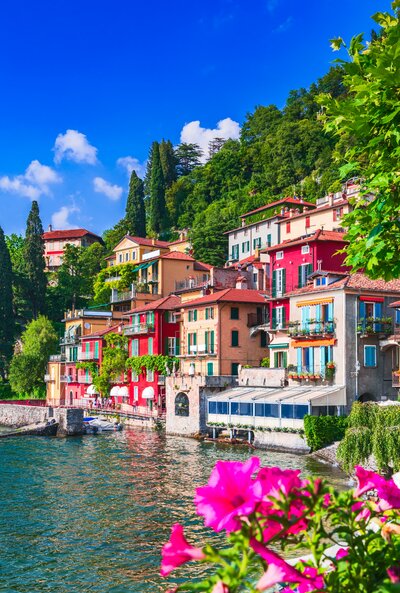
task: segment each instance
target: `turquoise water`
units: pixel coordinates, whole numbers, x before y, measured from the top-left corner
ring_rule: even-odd
[[[255,451],[245,448],[237,448],[137,431],[65,439],[28,437],[0,439],[0,592],[12,593],[141,593],[165,591],[168,582],[158,576],[161,545],[169,538],[169,525],[178,521],[185,523],[189,541],[197,545],[204,543],[209,534],[195,514],[192,502],[195,487],[206,483],[216,459],[245,459]],[[303,473],[323,475],[337,486],[343,487],[346,479],[340,472],[306,457],[258,451],[263,463],[302,469]],[[191,571],[181,570],[180,575],[195,574],[200,569],[192,565]]]

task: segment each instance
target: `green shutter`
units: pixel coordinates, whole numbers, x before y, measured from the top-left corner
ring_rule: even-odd
[[[239,344],[239,334],[238,330],[232,330],[231,333],[231,346],[233,347],[237,347]]]
[[[214,353],[215,349],[214,331],[213,329],[210,333],[210,344],[211,352]]]
[[[176,337],[175,342],[175,355],[179,355],[180,353],[180,338],[178,337]]]
[[[187,349],[188,347],[187,352],[187,354],[190,354],[191,337],[191,336],[190,332],[189,334],[188,332],[188,338]]]
[[[287,368],[287,352],[283,352],[283,367],[286,368]]]
[[[209,310],[207,307],[205,310],[205,319],[208,320],[209,318]]]
[[[208,376],[212,376],[213,374],[213,364],[212,362],[208,362],[207,365],[207,374]]]
[[[272,329],[276,329],[276,323],[277,325],[276,318],[276,308],[273,308],[272,311]]]
[[[169,339],[167,336],[164,340],[164,355],[169,355]]]
[[[206,352],[208,352],[209,346],[209,331],[205,331],[205,344]]]
[[[312,264],[308,264],[307,269],[307,278],[312,274],[313,270]]]
[[[302,286],[302,265],[298,266],[298,287],[301,288]]]
[[[285,307],[282,307],[282,328],[285,328],[286,324],[286,312]]]
[[[278,368],[278,352],[274,352],[274,368]]]
[[[271,235],[272,234],[268,234],[267,237],[267,246],[270,247],[272,242]]]
[[[195,309],[194,312],[194,321],[197,321],[197,309]]]
[[[152,355],[153,353],[153,339],[154,338],[150,337],[148,339],[148,354]]]
[[[197,333],[194,333],[193,336],[193,345],[196,346],[197,344]]]
[[[272,297],[276,297],[276,276],[277,272],[275,271],[273,271],[272,278]]]
[[[282,294],[285,294],[286,290],[286,269],[282,269]]]

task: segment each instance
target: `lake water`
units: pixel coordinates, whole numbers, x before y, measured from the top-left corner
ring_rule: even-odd
[[[246,447],[237,448],[160,435],[153,433],[127,430],[121,433],[67,439],[27,437],[0,439],[0,591],[8,593],[142,593],[164,591],[170,582],[158,576],[161,546],[168,539],[170,525],[175,522],[184,522],[188,538],[195,545],[203,545],[210,534],[195,514],[192,502],[195,487],[205,484],[216,459],[245,459],[254,454],[260,456],[263,464],[301,469],[304,475],[317,474],[325,477],[338,487],[346,486],[346,478],[341,472],[307,457],[252,450]],[[192,564],[189,572],[185,567],[178,576],[196,574]]]

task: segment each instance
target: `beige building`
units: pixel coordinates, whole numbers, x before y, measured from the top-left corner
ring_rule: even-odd
[[[67,245],[73,245],[79,247],[87,247],[97,242],[103,243],[102,238],[85,229],[53,230],[50,224],[47,232],[43,233],[42,237],[44,244],[44,254],[46,265],[46,271],[55,271],[62,265],[64,252]]]

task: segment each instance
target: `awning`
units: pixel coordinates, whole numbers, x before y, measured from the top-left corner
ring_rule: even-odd
[[[146,263],[143,263],[134,268],[133,271],[134,272],[141,270],[146,269],[152,265],[153,265],[154,262],[150,262]]]
[[[279,403],[294,404],[298,405],[311,403],[312,406],[346,405],[346,393],[345,386],[324,386],[318,387],[302,386],[279,388],[267,388],[258,387],[248,388],[239,387],[227,390],[209,398],[208,401],[228,401],[248,403]]]
[[[154,397],[154,388],[149,386],[144,389],[142,393],[142,398],[147,399],[153,399]]]
[[[268,345],[268,348],[273,349],[285,349],[289,347],[289,344],[287,343],[279,343],[275,344],[273,343]]]
[[[87,395],[99,395],[99,392],[98,392],[93,384],[91,384],[88,388],[86,392]]]
[[[360,296],[359,299],[360,301],[367,302],[373,302],[380,303],[384,302],[384,297],[368,296]]]
[[[115,397],[119,395],[119,388],[118,386],[114,386],[114,388],[113,386],[110,392],[110,396],[114,396]]]
[[[120,387],[119,390],[118,395],[121,397],[128,397],[129,394],[128,387],[124,386],[122,387]]]
[[[321,304],[326,304],[331,303],[335,300],[334,299],[333,297],[327,297],[323,298],[317,298],[305,301],[303,301],[296,303],[297,308],[298,307],[309,306]]]
[[[336,338],[315,340],[311,338],[311,339],[300,340],[296,340],[292,341],[292,347],[299,348],[297,347],[303,348],[310,347],[327,346],[331,346],[335,345],[336,341],[335,339]]]

